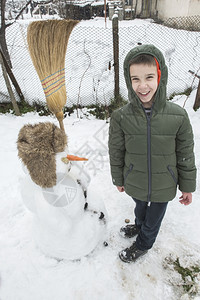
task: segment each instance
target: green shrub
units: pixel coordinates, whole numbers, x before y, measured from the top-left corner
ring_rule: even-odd
[[[186,89],[182,92],[176,93],[175,92],[170,95],[168,99],[168,100],[172,100],[175,96],[184,95],[189,96],[191,93],[193,89],[191,88],[193,87],[190,87]]]

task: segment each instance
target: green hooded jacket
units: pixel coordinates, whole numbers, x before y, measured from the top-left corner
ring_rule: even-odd
[[[177,186],[181,192],[194,192],[196,187],[196,170],[193,149],[194,144],[192,128],[186,111],[179,106],[166,100],[166,89],[168,72],[163,55],[154,45],[142,45],[131,50],[127,55],[124,62],[124,74],[128,91],[129,103],[121,108],[113,112],[110,123],[109,136],[109,149],[111,172],[113,184],[117,186],[124,186],[127,194],[142,201],[165,202],[172,200],[176,194]],[[154,56],[158,61],[161,72],[161,78],[155,95],[150,117],[147,116],[139,99],[132,87],[129,69],[131,60],[141,54],[149,54]]]

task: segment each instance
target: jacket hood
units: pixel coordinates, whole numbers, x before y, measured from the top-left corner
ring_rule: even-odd
[[[164,57],[160,50],[153,45],[148,44],[150,45],[144,45],[138,46],[132,49],[127,55],[124,61],[124,75],[128,91],[128,96],[129,100],[133,105],[135,110],[136,109],[141,109],[141,103],[138,96],[137,96],[132,87],[130,76],[130,63],[132,59],[139,55],[144,54],[148,54],[154,56],[158,62],[160,68],[161,74],[161,76],[159,84],[156,92],[154,98],[154,110],[158,111],[160,109],[165,105],[166,101],[166,89],[168,76],[168,72]]]

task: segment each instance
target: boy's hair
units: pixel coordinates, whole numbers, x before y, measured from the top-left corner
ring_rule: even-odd
[[[154,56],[147,54],[141,54],[137,56],[131,60],[129,65],[132,66],[130,65],[137,64],[141,64],[150,65],[148,66],[152,65],[156,66],[156,62]]]

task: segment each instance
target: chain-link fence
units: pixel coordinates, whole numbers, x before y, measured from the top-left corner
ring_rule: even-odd
[[[200,15],[195,15],[197,16],[181,17],[175,17],[167,19],[164,23],[164,25],[173,28],[178,29],[182,29],[190,31],[200,31]]]
[[[112,28],[94,27],[85,27],[81,22],[73,29],[68,45],[66,59],[66,76],[67,106],[78,105],[84,106],[94,104],[101,105],[99,104],[108,105],[114,96],[114,72]],[[200,32],[194,32],[174,29],[148,21],[142,20],[131,21],[132,26],[127,26],[128,22],[119,23],[119,57],[120,93],[123,98],[127,99],[127,92],[125,82],[123,76],[123,62],[127,52],[139,43],[145,44],[150,43],[158,47],[164,54],[169,71],[168,92],[168,97],[173,93],[180,93],[192,86],[197,87],[198,83],[198,79],[194,80],[194,76],[188,71],[190,70],[198,74],[200,65]],[[29,21],[21,21],[14,24],[7,29],[7,42],[13,67],[13,72],[18,82],[26,101],[30,103],[38,100],[45,103],[45,99],[41,84],[36,72],[32,64],[28,51],[26,36]],[[0,69],[0,102],[10,101],[2,74]]]

